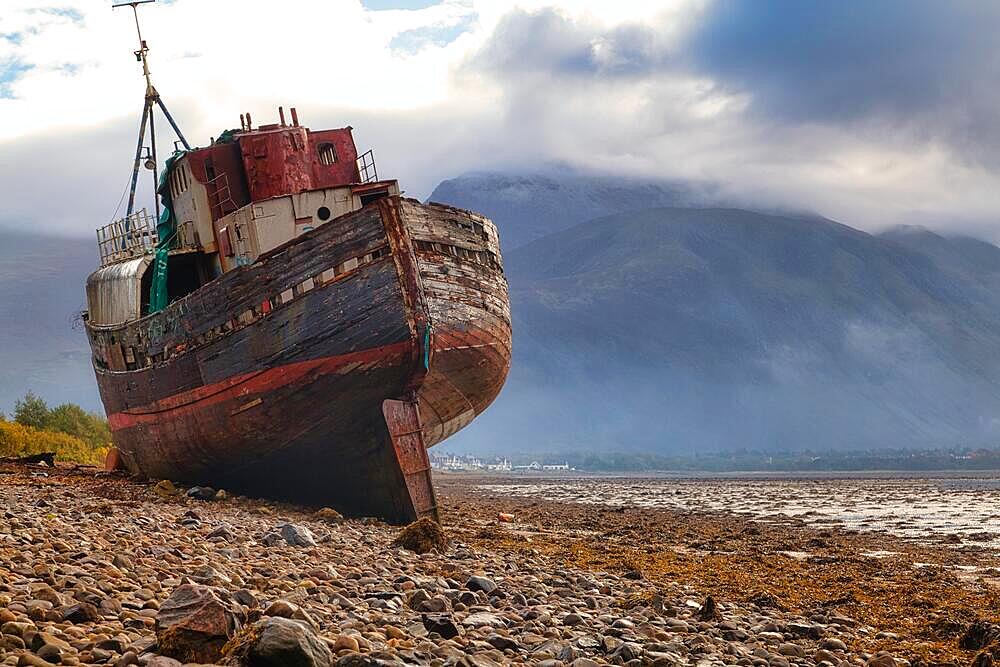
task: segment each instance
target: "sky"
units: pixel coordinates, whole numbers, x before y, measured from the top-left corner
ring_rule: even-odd
[[[190,141],[203,146],[249,111],[257,124],[276,121],[278,105],[296,106],[302,123],[317,129],[352,125],[360,149],[374,148],[380,175],[396,177],[410,195],[425,198],[439,181],[472,170],[534,171],[552,165],[632,178],[688,180],[718,184],[730,200],[752,207],[806,209],[866,230],[911,223],[1000,240],[1000,45],[1000,4],[992,0],[799,1],[795,0],[522,0],[285,0],[265,5],[237,0],[164,0],[139,8],[155,85]],[[131,9],[112,10],[108,0],[4,0],[0,18],[0,225],[88,236],[119,213],[135,146],[143,89]],[[161,149],[173,142],[165,122],[157,117]],[[149,174],[144,172],[139,201],[149,203]]]

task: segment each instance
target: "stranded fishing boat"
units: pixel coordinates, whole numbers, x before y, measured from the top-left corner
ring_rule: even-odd
[[[288,123],[279,107],[278,122],[254,127],[249,113],[241,116],[241,129],[226,131],[204,148],[190,148],[150,81],[144,40],[137,52],[148,84],[126,217],[97,231],[101,265],[88,279],[86,325],[98,385],[112,431],[116,462],[132,473],[332,506],[356,515],[375,515],[397,523],[437,514],[427,450],[470,423],[498,394],[509,370],[511,335],[508,295],[495,225],[477,213],[402,197],[396,181],[378,178],[371,152],[358,156],[350,127],[317,131],[301,126],[294,108]],[[158,106],[180,139],[159,176],[152,116]],[[135,185],[141,164],[152,170],[157,189],[155,220],[144,210],[134,210]],[[147,123],[151,149],[143,153]]]

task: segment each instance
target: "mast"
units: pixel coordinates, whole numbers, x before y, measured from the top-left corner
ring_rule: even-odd
[[[190,146],[166,106],[152,82],[148,61],[148,44],[142,37],[137,7],[142,4],[148,4],[156,0],[131,0],[112,3],[112,9],[128,6],[133,9],[140,49],[133,51],[137,61],[141,62],[146,83],[143,108],[130,186],[128,205],[125,224],[128,225],[128,217],[133,213],[138,175],[142,161],[142,151],[148,123],[151,151],[150,157],[146,162],[147,166],[152,165],[154,203],[157,221],[160,213],[159,199],[156,190],[158,183],[158,167],[157,163],[155,129],[153,115],[153,107],[158,106],[186,150],[190,150]]]

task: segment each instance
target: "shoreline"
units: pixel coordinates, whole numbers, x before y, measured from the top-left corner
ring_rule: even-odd
[[[288,619],[314,639],[319,665],[458,665],[542,664],[582,667],[605,664],[777,667],[918,667],[922,664],[968,664],[980,651],[958,649],[958,639],[977,617],[996,622],[1000,599],[987,582],[957,576],[947,565],[957,552],[997,569],[996,558],[963,546],[959,551],[878,535],[763,522],[723,513],[644,510],[567,504],[481,492],[472,477],[436,476],[442,520],[451,543],[446,552],[418,555],[392,545],[401,529],[370,520],[340,520],[335,512],[242,497],[203,501],[86,468],[31,468],[0,465],[0,493],[6,508],[0,519],[0,664],[44,667],[49,664],[111,664],[177,667],[165,654],[174,649],[157,630],[178,591],[186,585],[214,589],[252,628]],[[296,544],[276,537],[287,523],[316,539]],[[899,555],[883,558],[862,556],[880,549]],[[933,619],[941,636],[921,635]],[[497,514],[510,511],[515,521],[497,521]]]
[[[873,531],[858,531],[834,524],[815,526],[797,517],[777,514],[753,516],[718,510],[670,509],[564,502],[485,491],[480,486],[524,483],[498,475],[439,476],[441,495],[450,501],[448,519],[460,508],[464,518],[478,521],[483,528],[468,538],[486,548],[542,552],[555,563],[620,572],[638,568],[651,580],[686,584],[720,598],[743,603],[769,598],[780,607],[805,616],[834,609],[872,627],[873,632],[858,637],[854,647],[865,652],[887,651],[915,662],[968,664],[979,651],[959,649],[958,642],[965,630],[977,619],[1000,624],[1000,552],[974,543],[955,544],[953,536],[930,542]],[[504,531],[490,530],[490,521],[500,512],[515,515],[516,523]],[[567,478],[549,477],[555,484]],[[699,480],[670,480],[696,484]]]

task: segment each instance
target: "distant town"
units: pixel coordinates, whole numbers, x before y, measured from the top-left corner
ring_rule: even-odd
[[[495,457],[491,459],[483,459],[475,456],[433,452],[429,453],[432,469],[447,471],[479,471],[508,472],[548,472],[569,471],[576,470],[567,463],[549,463],[543,464],[533,460],[529,463],[514,465],[509,458],[501,457]]]
[[[771,452],[748,450],[697,453],[688,455],[664,455],[607,451],[579,451],[555,453],[538,452],[516,453],[500,456],[460,454],[430,450],[432,468],[444,471],[485,471],[503,473],[564,472],[568,471],[601,473],[674,472],[690,473],[735,472],[798,472],[1000,470],[1000,447],[955,447],[932,449],[889,448],[874,450]]]

